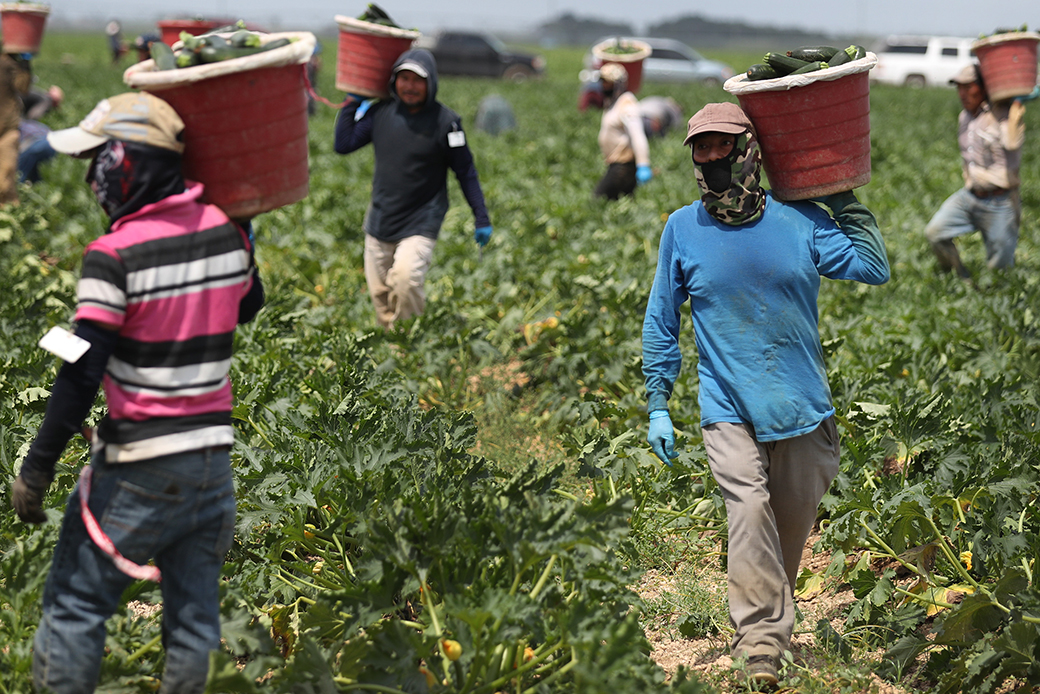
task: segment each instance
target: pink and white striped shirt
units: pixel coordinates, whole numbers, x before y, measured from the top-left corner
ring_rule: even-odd
[[[104,446],[107,462],[129,462],[234,442],[231,424],[232,392],[228,374],[240,302],[251,286],[251,245],[246,233],[216,206],[200,203],[203,185],[190,182],[185,192],[164,199],[117,220],[110,232],[86,246],[78,291],[77,320],[88,319],[119,331],[116,349],[108,363],[103,385],[109,412],[99,426],[94,446]]]

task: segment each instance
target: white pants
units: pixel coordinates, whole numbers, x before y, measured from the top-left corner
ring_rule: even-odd
[[[705,426],[702,431],[710,468],[723,493],[728,516],[728,588],[730,617],[735,630],[731,645],[734,656],[779,655],[789,648],[795,620],[793,593],[805,541],[815,522],[819,503],[839,469],[839,440],[834,418],[830,417],[811,432],[797,437],[764,443],[756,441],[751,427],[744,424],[720,423]]]
[[[424,280],[430,266],[436,240],[422,236],[410,236],[395,242],[384,242],[365,234],[364,267],[366,280],[379,324],[385,328],[391,327],[396,320],[403,320],[422,313],[425,303]]]

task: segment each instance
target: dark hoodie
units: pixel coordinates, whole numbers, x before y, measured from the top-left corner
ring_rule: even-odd
[[[342,109],[337,120],[335,132],[335,150],[342,154],[350,153],[371,142],[375,150],[372,198],[363,223],[366,233],[382,241],[393,242],[416,234],[436,239],[448,208],[447,169],[451,167],[474,214],[476,228],[490,225],[473,158],[463,135],[448,135],[453,132],[462,133],[461,116],[436,101],[438,82],[435,59],[427,49],[413,49],[402,54],[395,63],[389,85],[391,99],[378,101],[356,122],[355,117],[360,101],[354,100]],[[409,112],[396,93],[394,81],[399,66],[406,61],[417,63],[427,71],[427,101],[423,109],[416,113]]]

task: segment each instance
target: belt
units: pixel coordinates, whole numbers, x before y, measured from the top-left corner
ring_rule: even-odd
[[[981,199],[986,199],[991,197],[1008,194],[1011,191],[1009,189],[1001,188],[989,189],[973,188],[969,190],[974,197]]]

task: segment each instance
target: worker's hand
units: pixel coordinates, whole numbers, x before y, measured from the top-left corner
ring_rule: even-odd
[[[648,165],[641,165],[637,167],[636,174],[637,183],[641,185],[646,183],[652,179],[653,175],[651,167]]]
[[[1022,103],[1033,100],[1040,97],[1040,85],[1037,85],[1029,94],[1020,96],[1014,97],[1013,101],[1021,104]]]
[[[492,235],[493,229],[491,225],[476,228],[474,232],[474,238],[476,242],[480,247],[484,247],[489,241]]]
[[[12,486],[12,504],[17,514],[21,520],[28,523],[39,524],[43,523],[48,519],[42,508],[43,498],[47,488],[47,484],[41,487],[25,480],[21,474],[15,480]]]
[[[836,214],[850,204],[859,202],[851,190],[813,198],[810,200],[824,205]]]
[[[348,93],[348,95],[352,100],[360,102],[359,106],[355,112],[354,117],[355,122],[360,121],[376,100],[377,99],[365,97],[361,95]]]
[[[668,410],[656,410],[650,413],[648,440],[653,451],[661,461],[671,466],[672,462],[678,455],[674,450],[675,436]]]
[[[53,103],[54,108],[58,108],[61,104],[64,98],[64,93],[62,89],[55,85],[48,88],[48,93]]]

